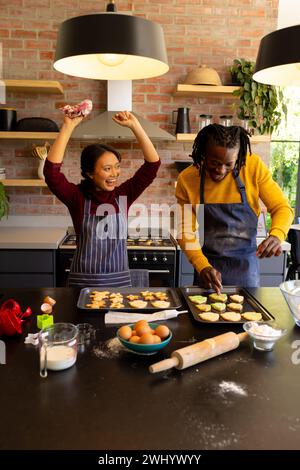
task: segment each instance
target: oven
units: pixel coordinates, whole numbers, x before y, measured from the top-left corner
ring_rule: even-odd
[[[129,267],[132,270],[148,270],[150,287],[175,287],[176,263],[176,247],[174,242],[169,238],[156,237],[158,238],[143,238],[137,239],[128,238],[127,243]],[[65,238],[61,243],[57,252],[57,258],[56,263],[57,269],[56,278],[58,287],[62,287],[66,286],[66,282],[69,274],[74,252],[76,248],[76,236],[73,234],[67,234]]]

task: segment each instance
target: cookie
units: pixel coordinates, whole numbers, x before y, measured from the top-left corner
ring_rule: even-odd
[[[231,312],[229,311],[221,314],[222,319],[227,321],[236,322],[241,321],[241,314],[236,312]]]
[[[258,312],[246,312],[242,314],[242,316],[245,320],[252,321],[260,321],[262,318],[262,314]]]
[[[237,312],[241,312],[243,308],[244,307],[240,304],[236,303],[231,303],[227,304],[227,309],[230,311]]]
[[[236,294],[232,295],[230,295],[230,300],[235,303],[243,303],[244,301],[244,297]]]
[[[195,304],[195,307],[199,309],[202,312],[210,312],[211,310],[211,305],[205,304]]]
[[[211,322],[215,322],[219,320],[219,314],[215,313],[200,313],[199,315],[200,319],[206,321]]]
[[[162,300],[156,300],[158,301],[153,301],[151,302],[152,306],[154,306],[156,308],[168,308],[170,306],[170,302],[169,302]]]
[[[193,296],[189,296],[189,300],[193,303],[198,304],[203,304],[207,302],[207,297],[199,295],[191,295]]]
[[[129,305],[133,308],[140,309],[146,308],[147,304],[147,301],[139,300],[135,300],[133,301],[129,301]]]
[[[214,311],[220,312],[224,312],[226,309],[226,305],[227,304],[218,302],[216,303],[212,303],[211,306]]]
[[[214,293],[209,295],[209,299],[214,302],[219,302],[223,303],[226,302],[228,297],[227,294],[220,294]]]

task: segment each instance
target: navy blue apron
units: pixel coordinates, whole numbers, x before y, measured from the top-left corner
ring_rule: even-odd
[[[90,215],[91,200],[85,199],[84,208],[84,215],[80,235],[77,241],[77,247],[72,262],[68,282],[68,286],[85,287],[127,287],[131,286],[131,279],[128,265],[127,244],[127,218],[124,210],[117,200],[119,208],[119,213],[108,214],[108,216]]]
[[[241,203],[216,203],[216,204],[204,204],[204,180],[205,180],[205,169],[203,168],[200,179],[200,204],[204,204],[204,244],[202,248],[203,253],[207,257],[210,263],[222,275],[222,284],[227,286],[259,287],[260,282],[259,263],[256,255],[257,246],[256,245],[258,217],[249,205],[247,199],[245,188],[239,176],[234,177],[241,196]],[[202,285],[199,275],[195,270],[194,283],[195,285]]]

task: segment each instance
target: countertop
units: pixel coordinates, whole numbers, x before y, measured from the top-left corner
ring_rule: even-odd
[[[56,249],[66,233],[66,228],[58,227],[15,227],[1,227],[0,232],[0,249]]]
[[[79,290],[67,288],[43,289],[1,289],[2,299],[15,298],[24,310],[29,304],[35,313],[26,325],[22,336],[5,339],[6,349],[6,365],[0,365],[1,385],[0,390],[1,420],[5,425],[1,432],[0,449],[92,449],[105,450],[166,449],[170,450],[191,449],[231,450],[242,449],[298,449],[300,440],[300,394],[299,365],[293,365],[292,354],[296,354],[294,340],[300,341],[300,329],[295,326],[279,288],[260,288],[250,290],[288,330],[288,334],[279,341],[272,352],[258,352],[248,343],[243,344],[236,350],[181,371],[175,369],[155,375],[148,373],[148,365],[170,356],[171,352],[200,340],[229,331],[241,332],[241,325],[214,325],[195,322],[189,313],[168,321],[174,337],[167,347],[153,356],[141,356],[126,351],[116,354],[103,350],[103,342],[115,336],[117,326],[104,326],[104,313],[79,311],[76,307]],[[49,373],[47,380],[40,378],[38,349],[33,346],[24,344],[24,338],[28,332],[36,332],[36,316],[45,294],[57,299],[55,310],[55,320],[75,323],[88,322],[97,327],[97,339],[95,347],[79,353],[76,364],[68,370]],[[226,383],[231,383],[231,390],[226,390]]]

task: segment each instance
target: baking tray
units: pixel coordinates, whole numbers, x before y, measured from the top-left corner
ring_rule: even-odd
[[[142,309],[133,308],[128,304],[129,300],[125,297],[130,294],[135,295],[139,295],[139,300],[143,300],[141,293],[142,291],[157,292],[165,292],[168,296],[168,301],[170,301],[170,305],[167,309],[177,309],[181,307],[181,302],[175,289],[170,288],[158,287],[136,288],[138,287],[118,288],[108,287],[106,288],[92,287],[89,287],[81,289],[77,303],[77,307],[80,309],[86,310],[90,312],[97,311],[124,311],[133,313],[136,312],[152,312],[162,310],[167,310],[164,308],[158,308],[151,305],[151,301],[148,301],[147,307]],[[106,306],[102,308],[97,309],[86,307],[86,304],[91,303],[91,299],[90,295],[92,291],[108,291],[111,293],[120,293],[124,296],[123,299],[124,307],[119,309],[115,308],[109,308],[110,300],[106,298]]]
[[[227,286],[222,288],[221,294],[233,295],[236,294],[244,296],[243,309],[241,313],[246,312],[253,311],[262,313],[262,320],[267,321],[274,320],[274,317],[258,300],[245,288],[233,286]],[[195,320],[202,323],[212,324],[216,324],[220,323],[225,324],[240,324],[248,321],[242,318],[241,320],[236,322],[223,320],[220,315],[220,320],[214,322],[210,322],[203,320],[199,317],[199,313],[202,313],[196,308],[194,303],[190,301],[189,296],[192,295],[198,295],[207,296],[212,293],[215,293],[215,291],[211,289],[199,288],[201,287],[194,286],[190,287],[184,287],[180,288],[181,292],[184,297],[187,304]],[[209,304],[214,303],[208,299],[207,303]],[[225,303],[230,303],[230,299]]]

